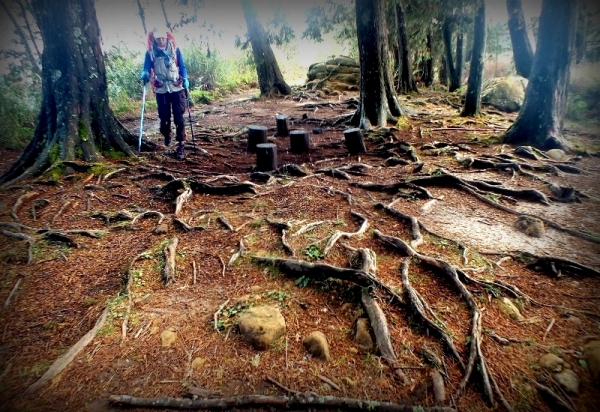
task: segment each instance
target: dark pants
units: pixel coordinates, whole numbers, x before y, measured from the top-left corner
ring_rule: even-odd
[[[156,97],[160,122],[160,133],[166,137],[171,135],[171,115],[173,115],[173,119],[176,127],[176,134],[175,138],[179,142],[185,141],[185,133],[184,114],[187,102],[184,89],[180,91],[172,93],[157,93]]]

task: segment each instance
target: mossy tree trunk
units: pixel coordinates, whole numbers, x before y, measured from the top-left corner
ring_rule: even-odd
[[[396,89],[397,93],[407,94],[411,92],[417,92],[417,86],[413,74],[412,61],[409,48],[404,11],[400,2],[397,2],[395,6],[398,46],[398,79]]]
[[[285,81],[281,72],[265,31],[261,23],[257,12],[249,0],[241,0],[244,15],[247,25],[249,41],[252,47],[253,55],[257,73],[261,96],[268,97],[274,94],[278,94],[287,95],[291,94],[291,88]]]
[[[533,60],[533,53],[531,44],[527,32],[527,26],[524,17],[521,0],[506,0],[508,16],[508,26],[510,34],[516,71],[521,77],[529,78]]]
[[[40,31],[44,46],[42,57],[42,100],[36,128],[32,139],[18,160],[0,179],[0,184],[6,186],[26,177],[37,175],[53,163],[62,160],[98,161],[102,151],[120,151],[130,156],[134,155],[126,140],[134,145],[136,139],[118,121],[109,107],[105,66],[100,45],[100,34],[93,0],[34,0],[32,4],[35,19]]]
[[[539,26],[537,48],[534,56],[532,69],[522,108],[515,122],[508,130],[504,136],[505,143],[532,145],[542,149],[560,148],[569,151],[573,145],[564,138],[563,129],[567,98],[567,89],[574,37],[576,13],[576,0],[543,0]]]
[[[480,0],[478,10],[475,18],[473,36],[473,45],[471,55],[471,60],[469,72],[468,86],[463,110],[461,116],[479,116],[481,107],[481,95],[483,76],[486,33],[485,10],[485,5],[484,0]]]
[[[388,121],[397,122],[397,116],[403,116],[403,111],[397,100],[391,77],[390,64],[388,54],[387,34],[384,15],[384,0],[356,0],[356,15],[359,57],[361,73],[360,78],[360,99],[358,108],[350,122],[366,130],[374,126],[385,126]]]

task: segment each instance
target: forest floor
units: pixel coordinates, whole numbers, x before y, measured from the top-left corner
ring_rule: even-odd
[[[95,166],[72,164],[68,175],[49,174],[0,192],[0,264],[0,411],[117,411],[123,407],[108,401],[112,394],[176,399],[190,393],[227,397],[251,394],[289,396],[290,391],[428,407],[436,405],[431,373],[444,371],[445,400],[437,402],[464,412],[503,409],[495,391],[493,407],[487,404],[481,369],[484,364],[506,400],[516,410],[550,410],[531,380],[545,379],[545,384],[578,411],[598,410],[598,395],[582,357],[583,344],[600,336],[600,163],[597,132],[569,130],[568,137],[588,153],[561,160],[523,158],[497,140],[517,116],[489,110],[479,119],[461,118],[445,95],[428,91],[400,100],[411,112],[397,127],[365,133],[366,154],[349,155],[344,144],[344,126],[331,124],[337,117],[352,112],[352,94],[319,97],[298,92],[295,98],[248,99],[255,90],[214,104],[192,107],[194,143],[188,126],[187,160],[173,160],[173,147],[162,146],[156,113],[146,112],[146,136],[158,148],[135,159],[114,159]],[[282,261],[264,265],[256,257],[328,264],[341,269],[357,265],[357,248],[375,253],[376,273],[370,292],[383,311],[396,362],[387,362],[377,353],[362,353],[354,341],[356,320],[366,315],[356,281],[324,278],[319,269],[292,276]],[[242,339],[236,327],[238,315],[251,306],[276,305],[286,320],[286,334],[266,351],[258,351]],[[264,182],[252,174],[257,156],[246,151],[246,125],[267,125],[269,141],[277,145],[278,166],[297,164],[306,174],[294,177],[294,169],[280,170]],[[540,366],[540,358],[549,352],[561,357],[580,379],[578,394],[566,394]],[[290,128],[310,131],[309,153],[290,153],[288,137],[276,137],[275,113],[287,114]],[[31,386],[100,321],[100,328],[57,376],[39,387]],[[303,338],[315,330],[326,334],[332,358],[326,363],[312,358],[303,346]],[[531,238],[515,227],[521,213],[545,219],[545,234]],[[177,238],[174,282],[166,287],[163,280],[166,246]],[[429,324],[415,312],[406,280],[429,306]],[[471,348],[475,342],[474,370],[463,392],[459,391]],[[515,321],[500,310],[501,298],[509,298],[522,313]],[[574,188],[570,202],[559,202],[549,185]],[[431,325],[437,325],[453,343],[462,360],[458,361]],[[419,255],[396,248],[389,236],[411,244]],[[430,265],[430,261],[448,263],[458,277]],[[123,122],[136,134],[139,118],[123,118]],[[536,257],[547,259],[541,271],[528,264]],[[418,222],[423,241],[411,230],[410,217]],[[434,352],[442,362],[435,366],[422,354]],[[193,183],[187,200],[181,182]],[[10,165],[11,155],[3,153],[3,171]],[[583,270],[570,270],[566,260],[578,263]],[[409,266],[405,283],[400,275],[403,263]],[[274,222],[287,224],[286,237]],[[392,365],[404,373],[405,381],[392,371]],[[347,234],[334,243],[339,231]],[[499,187],[513,189],[500,194]],[[520,172],[509,165],[521,164]]]

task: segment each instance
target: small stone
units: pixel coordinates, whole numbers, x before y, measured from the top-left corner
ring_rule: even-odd
[[[353,387],[357,386],[358,382],[348,377],[342,377],[341,380],[343,383],[351,387]]]
[[[350,353],[354,354],[358,354],[359,352],[359,350],[357,348],[353,347],[352,346],[349,350]]]
[[[195,370],[201,369],[204,365],[205,363],[205,359],[197,357],[192,362],[192,368]]]
[[[371,353],[374,349],[374,344],[371,336],[369,330],[369,322],[367,318],[358,318],[356,324],[356,334],[354,340],[358,347],[361,352],[366,353]]]
[[[314,331],[307,336],[303,341],[303,345],[312,356],[323,361],[328,361],[331,359],[329,347],[325,334],[319,331]]]
[[[159,235],[160,235],[168,233],[168,227],[167,223],[162,223],[158,225],[157,226],[154,231],[154,234]]]
[[[539,363],[540,367],[546,370],[553,372],[559,372],[563,369],[564,360],[555,355],[550,353],[544,355],[539,359]]]
[[[591,374],[593,380],[597,387],[600,387],[600,341],[591,341],[584,346],[584,359]]]
[[[554,378],[559,385],[568,393],[574,395],[578,393],[579,389],[580,379],[571,369],[567,369],[563,371],[554,375]]]
[[[318,135],[316,134],[321,134],[323,133],[323,129],[321,128],[316,128],[314,129],[313,130],[313,134]]]
[[[566,155],[564,151],[560,149],[551,149],[546,152],[546,156],[547,154],[551,159],[559,161],[562,160],[566,157]]]
[[[177,333],[171,328],[161,331],[161,335],[160,333],[162,347],[169,347],[176,341],[177,337]]]
[[[253,347],[258,350],[264,350],[284,335],[286,330],[286,325],[285,320],[279,309],[274,306],[258,306],[250,309],[239,317],[238,324],[240,333],[245,340],[252,344]]]
[[[501,311],[510,318],[515,321],[521,322],[524,321],[524,318],[519,311],[517,307],[513,304],[511,300],[505,297],[504,297],[497,302]]]

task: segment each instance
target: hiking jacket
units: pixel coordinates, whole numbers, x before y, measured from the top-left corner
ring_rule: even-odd
[[[187,72],[182,54],[180,50],[176,45],[174,39],[169,32],[167,35],[167,45],[165,50],[159,50],[154,39],[154,35],[151,31],[148,35],[148,49],[146,52],[144,64],[144,70],[151,74],[151,82],[154,88],[155,93],[171,93],[178,92],[184,89],[183,84],[183,79],[187,78]]]

